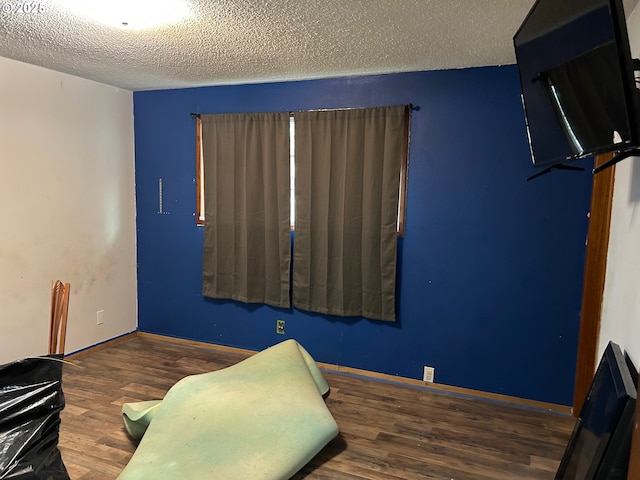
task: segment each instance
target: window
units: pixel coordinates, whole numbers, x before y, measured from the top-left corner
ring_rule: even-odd
[[[295,123],[294,118],[291,114],[290,119],[290,147],[289,151],[290,163],[290,219],[291,229],[294,230],[295,224],[295,154]]]
[[[195,180],[196,188],[196,224],[203,226],[205,219],[204,194],[204,173],[202,147],[202,124],[200,116],[196,116],[196,176]]]
[[[203,296],[298,309],[328,315],[363,317],[376,320],[396,321],[397,235],[404,222],[397,220],[404,204],[405,188],[400,189],[401,177],[405,177],[410,106],[396,105],[385,107],[297,111],[291,116],[287,111],[201,115],[197,155],[199,172],[207,184],[199,193],[205,197],[206,218],[203,249]],[[296,219],[294,249],[290,237],[292,208]],[[205,213],[200,209],[198,218],[201,222]],[[295,163],[293,173],[289,169],[292,159]]]
[[[200,117],[196,115],[196,176],[195,180],[196,188],[196,224],[202,226],[205,221],[204,192],[204,180],[202,146],[202,125]],[[399,237],[404,237],[405,231],[406,201],[408,170],[408,154],[410,125],[409,120],[409,110],[405,123],[405,142],[400,174],[400,181],[398,210],[397,229]],[[292,114],[290,117],[290,215],[291,229],[294,230],[295,224],[295,121]]]

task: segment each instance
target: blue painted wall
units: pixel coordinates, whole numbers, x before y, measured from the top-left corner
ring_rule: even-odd
[[[435,366],[438,383],[569,405],[572,401],[591,178],[589,173],[557,172],[526,183],[525,178],[536,172],[530,162],[516,67],[511,66],[307,81],[143,92],[134,93],[138,246],[139,326],[141,331],[258,350],[290,337],[299,340],[318,361],[421,379],[423,365]],[[193,112],[209,113],[292,110],[407,104],[419,107],[412,119],[406,237],[399,246],[398,322],[387,323],[355,318],[339,318],[203,298],[201,292],[202,227],[195,227],[195,145]],[[158,179],[163,178],[163,214],[158,213]],[[286,336],[275,334],[275,319],[286,320]]]

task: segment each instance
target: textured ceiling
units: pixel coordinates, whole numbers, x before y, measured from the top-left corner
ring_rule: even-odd
[[[142,90],[211,85],[250,83],[410,71],[459,68],[514,63],[512,37],[535,0],[187,0],[192,13],[177,23],[141,30],[105,26],[64,8],[55,0],[40,2],[43,12],[18,13],[18,1],[0,0],[0,55],[131,90]]]

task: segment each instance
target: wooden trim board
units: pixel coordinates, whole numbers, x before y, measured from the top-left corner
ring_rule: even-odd
[[[250,350],[204,342],[185,339],[143,332],[136,332],[139,337],[163,341],[164,341],[203,348],[214,349],[239,354],[246,356],[251,356],[259,352]]]
[[[64,356],[65,360],[71,360],[82,357],[89,353],[106,348],[113,345],[126,341],[137,336],[138,332],[136,330],[132,332],[128,333],[103,342],[72,353]]]
[[[578,417],[591,385],[598,361],[597,354],[606,269],[614,185],[615,165],[593,176],[593,184],[584,274],[582,303],[576,366],[573,408],[573,416]],[[595,156],[594,167],[600,166],[613,157],[613,153]]]
[[[331,373],[335,373],[363,377],[376,381],[382,381],[395,384],[419,388],[443,393],[475,398],[516,405],[516,406],[530,408],[568,415],[571,415],[572,408],[568,406],[538,401],[505,395],[436,383],[429,383],[416,379],[391,375],[348,367],[339,366],[318,362],[319,367],[324,371]]]
[[[550,403],[526,399],[505,395],[434,383],[426,383],[419,380],[349,367],[317,362],[321,369],[329,373],[336,373],[344,375],[350,375],[367,378],[376,381],[382,381],[407,386],[417,387],[433,391],[470,397],[512,404],[517,406],[531,408],[569,415],[571,414],[571,407]],[[157,340],[240,354],[247,357],[259,352],[249,350],[196,341],[188,340],[148,333],[138,332],[138,336]]]

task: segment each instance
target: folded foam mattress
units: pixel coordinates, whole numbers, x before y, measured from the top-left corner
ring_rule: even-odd
[[[227,368],[182,379],[169,390],[163,400],[124,404],[123,417],[128,433],[141,440],[129,463],[117,479],[121,480],[257,479],[272,480],[290,478],[338,434],[338,427],[322,398],[330,389],[313,359],[303,347],[294,340],[287,340]]]

